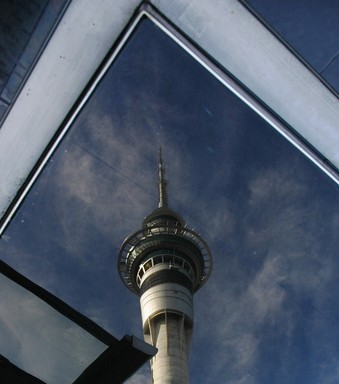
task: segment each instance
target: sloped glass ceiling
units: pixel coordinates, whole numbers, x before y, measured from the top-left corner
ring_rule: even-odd
[[[138,298],[125,289],[118,276],[116,265],[119,246],[127,235],[140,227],[144,217],[156,207],[157,156],[159,146],[163,149],[169,192],[169,205],[183,216],[190,226],[202,235],[212,250],[215,266],[210,281],[195,295],[195,326],[190,357],[191,382],[199,384],[222,382],[249,384],[331,383],[339,381],[339,311],[338,262],[339,202],[336,184],[247,106],[219,82],[150,20],[144,18],[122,51],[113,63],[72,125],[71,129],[37,181],[0,242],[1,258],[10,265],[62,299],[119,338],[128,333],[142,336]],[[150,382],[150,373],[147,367],[128,382]]]
[[[297,0],[299,1],[289,0],[282,1],[276,0],[242,0],[243,3],[247,4],[258,14],[262,17],[264,21],[288,43],[338,94],[339,90],[339,3],[337,0]]]
[[[21,286],[0,273],[1,305],[0,328],[1,350],[0,354],[4,356],[14,364],[22,369],[47,383],[71,383],[102,353],[107,349],[107,345],[97,339],[71,320],[54,309],[45,302]]]

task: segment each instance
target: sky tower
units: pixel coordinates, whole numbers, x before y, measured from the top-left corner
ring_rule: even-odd
[[[193,295],[209,278],[212,268],[212,256],[206,243],[197,233],[187,228],[185,223],[181,216],[169,208],[167,202],[167,183],[165,179],[161,149],[159,153],[158,176],[159,202],[158,207],[144,219],[142,228],[131,235],[124,241],[121,247],[118,259],[118,270],[124,284],[134,293],[140,297],[143,332],[145,340],[157,348],[158,352],[151,362],[153,384],[182,384],[189,383],[188,358],[190,341],[194,322]]]

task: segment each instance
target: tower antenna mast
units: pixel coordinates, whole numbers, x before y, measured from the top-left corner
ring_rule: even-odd
[[[162,150],[160,146],[159,151],[158,172],[158,181],[159,195],[159,199],[158,208],[160,208],[167,207],[168,203],[167,186],[167,181],[165,178],[165,170],[163,165]]]

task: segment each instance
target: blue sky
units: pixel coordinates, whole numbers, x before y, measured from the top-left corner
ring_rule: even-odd
[[[156,207],[157,152],[160,145],[163,149],[169,190],[169,205],[183,216],[189,226],[202,235],[210,247],[214,258],[214,270],[209,281],[195,296],[195,324],[190,357],[191,383],[227,382],[231,384],[337,383],[339,379],[338,247],[339,201],[335,184],[297,150],[150,22],[146,21],[137,31],[99,85],[25,201],[0,243],[1,257],[18,270],[62,299],[119,338],[127,334],[142,335],[138,298],[125,289],[117,273],[116,264],[119,247],[128,234],[140,228],[143,218]],[[149,370],[145,366],[129,383],[149,382]]]

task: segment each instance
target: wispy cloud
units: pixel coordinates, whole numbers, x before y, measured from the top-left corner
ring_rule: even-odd
[[[320,222],[323,216],[324,206],[313,206],[312,210],[307,207],[306,195],[311,196],[304,183],[295,179],[292,172],[275,172],[271,170],[263,173],[259,172],[248,181],[250,192],[246,214],[242,217],[232,217],[232,231],[240,230],[237,237],[237,249],[229,248],[230,254],[214,254],[216,267],[210,281],[203,290],[196,302],[196,325],[194,337],[200,348],[204,345],[214,345],[213,367],[208,370],[216,373],[214,377],[227,377],[227,381],[235,384],[246,383],[256,383],[256,374],[262,363],[262,353],[269,343],[281,343],[280,351],[284,356],[284,365],[288,366],[294,359],[293,352],[289,349],[292,344],[297,349],[294,339],[301,323],[310,330],[309,343],[321,344],[319,332],[330,319],[324,319],[321,311],[322,301],[328,294],[328,283],[335,280],[335,266],[329,257],[324,258],[321,249],[314,248],[315,241],[321,234],[317,225],[312,225],[313,222]],[[312,314],[309,318],[305,318],[301,306],[306,297],[311,299],[309,310]],[[225,206],[219,205],[219,211],[228,216],[229,205],[225,201]],[[217,239],[212,238],[211,246],[218,251],[222,249],[219,244],[213,245]],[[206,327],[205,322],[198,319],[211,318],[211,327]],[[332,226],[333,233],[328,234],[329,241],[335,241],[335,230]],[[222,241],[235,243],[224,236]],[[266,360],[266,370],[271,362]]]

